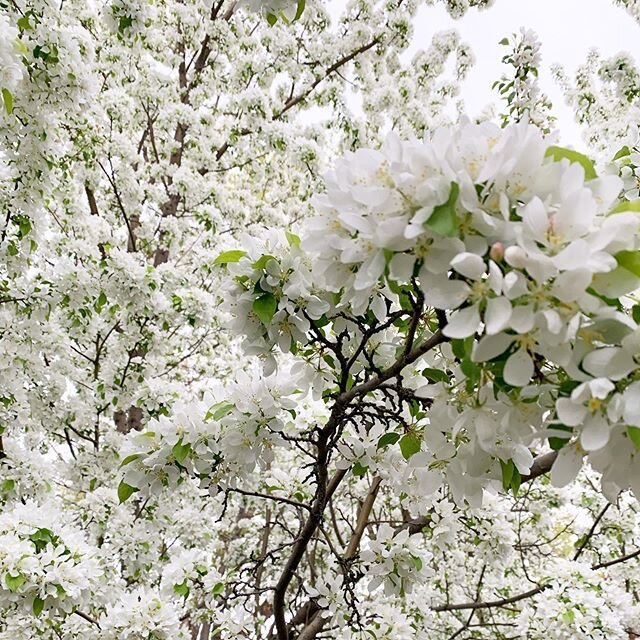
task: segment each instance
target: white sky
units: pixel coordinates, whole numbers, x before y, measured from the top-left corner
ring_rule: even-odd
[[[500,59],[509,49],[498,44],[500,40],[523,27],[533,29],[541,40],[542,65],[540,69],[540,84],[543,91],[550,97],[563,144],[582,147],[579,127],[574,121],[573,111],[565,105],[562,95],[550,76],[550,66],[561,62],[571,78],[574,70],[586,60],[588,49],[596,47],[604,57],[608,57],[624,50],[629,51],[640,62],[640,26],[621,8],[613,5],[612,0],[496,0],[492,7],[483,11],[471,10],[461,19],[454,21],[441,5],[421,8],[416,23],[416,32],[411,52],[427,47],[433,34],[437,31],[454,28],[471,47],[477,62],[462,87],[462,95],[470,115],[478,114],[487,103],[498,102],[497,93],[491,91],[491,84],[505,71]]]

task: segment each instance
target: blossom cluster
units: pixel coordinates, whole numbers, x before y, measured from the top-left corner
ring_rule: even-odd
[[[534,460],[528,450],[536,439],[551,437],[568,446],[560,454],[552,479],[562,484],[576,475],[585,450],[605,476],[604,485],[625,488],[632,480],[636,447],[626,425],[632,424],[634,386],[625,391],[637,368],[634,358],[637,330],[635,321],[610,301],[638,287],[640,279],[635,262],[638,252],[638,219],[630,204],[618,200],[623,182],[615,175],[597,176],[590,160],[576,152],[552,145],[537,127],[524,122],[501,129],[489,123],[441,129],[423,141],[402,141],[390,134],[381,150],[360,150],[345,156],[327,176],[327,193],[315,199],[318,215],[304,228],[300,249],[296,240],[280,255],[275,243],[235,254],[229,269],[234,290],[234,329],[247,335],[245,344],[265,349],[279,343],[285,353],[295,344],[311,341],[314,321],[322,316],[325,333],[347,318],[371,318],[381,324],[393,310],[407,310],[407,294],[422,296],[426,307],[447,315],[441,331],[454,350],[440,352],[457,379],[470,381],[484,409],[479,415],[469,397],[450,414],[459,392],[440,380],[421,393],[433,399],[432,412],[441,408],[458,427],[464,426],[472,439],[448,464],[449,473],[468,455],[491,454],[495,459],[512,460],[523,475]],[[585,420],[582,411],[569,419],[568,403],[585,404],[593,420]],[[539,429],[546,413],[549,433]],[[601,397],[584,390],[593,387]]]
[[[53,505],[40,505],[29,501],[23,504],[18,503],[0,514],[0,606],[8,610],[19,608],[39,615],[45,610],[64,615],[84,606],[98,587],[103,574],[96,550],[87,543],[80,532],[60,520],[59,510]]]
[[[240,373],[236,382],[224,388],[213,389],[201,403],[175,404],[172,414],[150,420],[144,431],[131,434],[122,453],[123,481],[120,486],[121,502],[139,490],[146,495],[159,492],[163,487],[175,488],[187,475],[198,479],[213,495],[221,488],[235,485],[238,480],[247,477],[258,464],[263,465],[273,460],[273,447],[284,444],[280,435],[291,416],[288,412],[298,405],[290,396],[294,389],[284,375],[281,379],[253,377]]]

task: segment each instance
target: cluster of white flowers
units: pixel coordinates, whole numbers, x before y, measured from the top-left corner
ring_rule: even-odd
[[[562,640],[566,638],[585,637],[602,640],[613,638],[624,640],[637,634],[638,607],[633,605],[630,595],[610,581],[593,571],[585,564],[560,560],[555,564],[553,581],[549,588],[536,597],[534,601],[525,605],[517,620],[517,624],[522,634],[529,635],[537,635],[554,640]]]
[[[6,15],[0,15],[0,90],[5,90],[12,93],[23,76],[23,71],[17,44],[18,34],[18,30],[9,21]],[[3,95],[5,102],[5,110],[9,110],[6,106],[6,99]]]
[[[235,383],[214,389],[199,403],[176,403],[170,417],[162,416],[149,422],[144,431],[131,433],[122,452],[123,482],[120,486],[120,500],[124,501],[137,490],[146,495],[159,492],[164,487],[174,487],[188,475],[197,478],[213,495],[221,488],[235,485],[238,479],[247,477],[256,467],[270,462],[274,457],[273,447],[285,444],[280,435],[291,417],[290,412],[298,403],[290,397],[295,390],[286,373],[279,377],[266,378],[239,373]]]
[[[403,595],[410,592],[414,585],[422,583],[433,574],[433,570],[427,565],[432,556],[422,548],[417,541],[411,538],[407,528],[395,534],[391,526],[383,523],[378,529],[375,539],[370,540],[367,546],[361,551],[361,559],[367,566],[367,575],[371,576],[368,589],[372,591],[383,584],[385,595]]]
[[[64,614],[68,614],[86,605],[99,584],[103,573],[100,566],[96,550],[88,545],[81,533],[61,521],[60,511],[52,505],[40,505],[29,501],[24,504],[17,503],[0,514],[0,606],[8,610],[17,608],[40,615],[44,610]]]
[[[185,629],[180,625],[179,612],[171,603],[162,598],[160,594],[148,588],[139,588],[129,593],[124,594],[122,598],[109,609],[108,614],[100,620],[101,632],[101,637],[107,640],[136,640],[141,637],[150,640],[186,640],[189,636]]]
[[[234,329],[247,335],[245,345],[263,352],[276,343],[287,353],[293,344],[308,342],[312,322],[323,316],[338,335],[345,317],[363,318],[368,311],[381,323],[391,310],[402,308],[404,291],[418,287],[428,307],[448,313],[442,332],[453,344],[441,350],[457,379],[471,379],[484,408],[479,413],[470,398],[462,399],[462,410],[452,407],[461,394],[442,380],[419,391],[420,395],[434,399],[430,413],[439,411],[472,436],[447,470],[448,476],[469,476],[469,466],[491,467],[490,459],[512,460],[521,475],[527,472],[533,459],[529,447],[536,438],[548,437],[539,427],[545,415],[550,416],[550,435],[570,440],[567,428],[577,436],[560,454],[553,477],[560,484],[574,478],[586,450],[612,492],[636,483],[631,479],[636,449],[626,425],[634,425],[633,387],[624,392],[636,370],[637,323],[609,301],[634,289],[640,282],[637,266],[639,222],[631,204],[617,201],[623,182],[613,174],[598,178],[589,159],[573,151],[552,145],[535,126],[522,122],[502,130],[488,123],[439,130],[428,140],[403,142],[391,134],[380,151],[362,150],[347,155],[327,177],[327,194],[315,199],[319,215],[306,226],[301,244],[305,257],[296,241],[255,244],[248,251],[221,255],[232,276]],[[551,414],[557,394],[549,384],[556,376],[575,383],[559,394],[557,418]],[[478,383],[480,369],[488,375],[484,387]],[[361,433],[358,458],[365,451]],[[386,364],[393,360],[395,347],[391,348]],[[581,406],[568,416],[573,402]],[[355,328],[345,323],[345,336]],[[520,388],[517,398],[508,392]]]
[[[226,285],[223,307],[233,318],[227,325],[237,335],[245,336],[243,345],[246,353],[262,355],[265,359],[265,374],[275,371],[276,361],[271,349],[277,345],[280,351],[286,353],[297,348],[298,343],[306,343],[311,322],[319,320],[330,308],[329,303],[316,295],[312,277],[309,259],[299,247],[300,241],[294,234],[281,232],[268,232],[263,239],[254,239],[244,236],[245,251],[233,251],[221,254],[216,261],[220,264],[225,264],[232,278]]]

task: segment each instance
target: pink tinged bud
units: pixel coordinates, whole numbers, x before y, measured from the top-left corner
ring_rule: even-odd
[[[505,250],[505,245],[501,242],[496,242],[491,246],[490,251],[490,258],[496,262],[500,262],[504,258]]]

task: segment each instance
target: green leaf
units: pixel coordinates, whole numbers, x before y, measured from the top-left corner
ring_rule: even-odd
[[[212,594],[215,595],[221,595],[224,591],[224,584],[220,582],[215,584],[212,590]]]
[[[632,317],[635,322],[639,324],[640,324],[640,304],[637,304],[632,307]]]
[[[9,90],[3,87],[2,92],[1,91],[5,110],[8,115],[11,115],[13,111],[13,97]]]
[[[573,428],[559,423],[549,425],[549,428],[555,431],[560,431],[567,432],[567,437],[562,437],[561,435],[555,436],[550,436],[548,439],[549,445],[553,451],[558,451],[564,447],[569,441],[573,432]]]
[[[247,255],[246,251],[238,250],[232,250],[221,253],[214,261],[213,265],[222,265],[239,262],[243,257]]]
[[[277,261],[275,257],[271,255],[263,255],[256,261],[252,265],[253,268],[260,270],[264,270],[267,263],[271,260],[275,260]]]
[[[399,443],[401,452],[404,458],[407,459],[411,458],[413,455],[420,451],[421,446],[421,442],[419,438],[413,433],[407,433],[400,439]]]
[[[554,161],[558,162],[565,158],[572,163],[578,163],[583,167],[585,174],[585,179],[588,180],[595,179],[597,176],[593,163],[587,156],[576,151],[562,147],[556,146],[549,146],[545,154],[545,157],[551,157]]]
[[[125,457],[125,458],[120,465],[120,467],[123,467],[140,458],[143,455],[140,453],[136,453]]]
[[[125,30],[133,25],[133,18],[130,16],[123,16],[119,18],[118,26],[118,30],[122,35]]]
[[[423,565],[422,559],[418,556],[414,555],[411,556],[414,566],[419,571],[422,569]]]
[[[361,477],[365,475],[367,473],[368,467],[363,466],[360,462],[357,462],[353,465],[352,470],[352,474],[357,477]]]
[[[30,23],[29,20],[29,16],[31,13],[29,10],[24,16],[20,17],[17,21],[17,26],[20,30],[25,31],[29,30],[32,28]]]
[[[505,37],[499,41],[499,44],[505,46],[509,44],[509,41],[507,37]]]
[[[214,420],[219,420],[228,415],[235,406],[233,403],[225,402],[224,401],[215,404],[209,409],[205,417],[205,420],[213,419]]]
[[[521,475],[517,468],[514,468],[513,476],[511,483],[511,487],[514,497],[517,497],[518,495],[521,484]]]
[[[512,460],[504,461],[500,459],[500,463],[502,471],[502,484],[505,491],[508,491],[511,486],[512,481],[515,469],[515,466]]]
[[[174,592],[181,596],[182,596],[186,599],[188,597],[190,590],[186,582],[186,581],[180,584],[175,584],[173,588]]]
[[[632,201],[626,201],[622,202],[612,209],[608,214],[611,215],[618,213],[629,212],[640,213],[640,200],[636,200]]]
[[[456,182],[452,182],[450,194],[448,199],[445,203],[435,207],[432,214],[424,224],[429,227],[441,235],[449,237],[455,237],[458,233],[458,220],[456,212],[456,205],[459,192],[459,187]]]
[[[9,591],[14,593],[25,583],[26,579],[23,575],[19,574],[17,576],[13,576],[9,574],[5,574],[5,584]]]
[[[4,493],[7,493],[13,490],[15,486],[15,481],[12,479],[5,479],[0,486],[0,490]]]
[[[94,305],[96,312],[100,313],[102,309],[107,303],[107,297],[106,295],[102,290],[95,304]]]
[[[40,599],[39,597],[35,597],[32,605],[33,613],[38,617],[42,613],[44,606],[44,600]]]
[[[290,246],[295,247],[300,247],[301,243],[301,238],[297,235],[288,231],[285,231],[285,235],[288,242]]]
[[[117,490],[119,501],[122,505],[129,497],[139,490],[138,488],[129,485],[122,481],[119,485]]]
[[[183,444],[182,442],[182,438],[172,447],[172,452],[176,460],[179,464],[183,463],[189,454],[191,450],[191,443]]]
[[[400,439],[401,435],[392,431],[381,436],[377,444],[377,450],[386,447],[386,446],[395,444]]]
[[[305,9],[306,0],[298,0],[297,5],[296,13],[294,19],[292,20],[296,21],[297,20],[302,16]]]
[[[619,265],[632,273],[636,276],[640,277],[640,250],[636,250],[634,251],[622,251],[617,253],[615,257]]]
[[[255,314],[265,326],[270,323],[277,309],[277,301],[275,297],[272,293],[265,293],[253,301],[252,309]]]
[[[271,13],[267,13],[266,17],[267,21],[270,26],[274,26],[277,21],[277,17],[276,15]]]
[[[431,382],[437,383],[438,382],[443,382],[448,383],[450,379],[449,375],[444,371],[432,368],[426,368],[422,370],[422,375],[427,378]]]
[[[613,160],[614,161],[626,156],[630,156],[631,152],[628,146],[625,145],[614,155]]]
[[[627,426],[627,432],[629,437],[637,450],[640,450],[640,428],[632,426]]]

